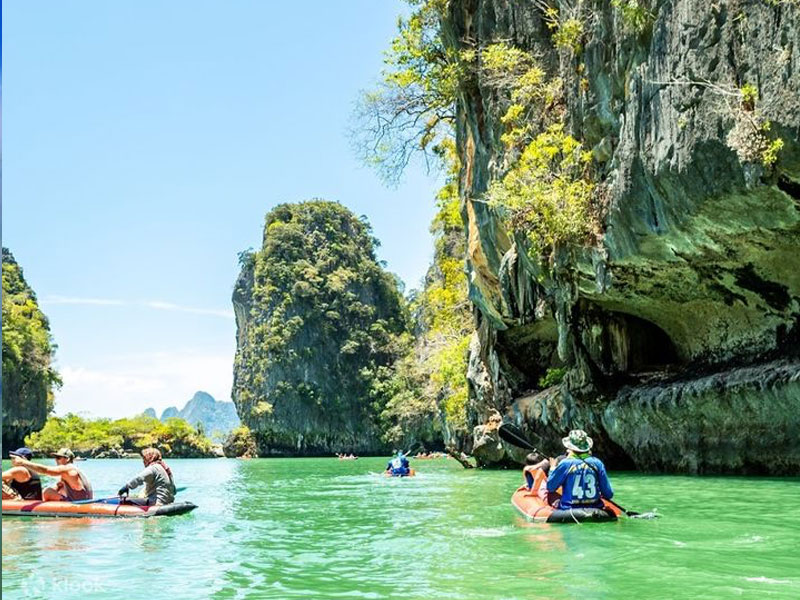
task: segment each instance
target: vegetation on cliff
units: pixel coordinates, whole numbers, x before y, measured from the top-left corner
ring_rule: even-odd
[[[434,238],[434,258],[421,290],[411,295],[410,309],[415,321],[415,337],[401,360],[396,363],[388,387],[390,398],[382,414],[385,439],[398,446],[409,447],[418,443],[437,445],[442,442],[451,443],[453,439],[466,433],[466,403],[468,395],[466,373],[467,352],[472,326],[463,258],[466,248],[456,181],[458,170],[452,141],[445,141],[442,146],[448,150],[446,156],[450,165],[446,184],[437,195],[437,212],[431,225],[431,232]]]
[[[227,436],[223,444],[223,452],[226,457],[233,458],[254,458],[258,456],[258,450],[256,441],[252,433],[246,425],[242,425],[232,430]]]
[[[11,252],[3,247],[2,252],[2,357],[3,441],[6,446],[18,445],[27,433],[43,426],[47,414],[53,407],[53,389],[61,384],[60,377],[52,365],[55,349],[47,319],[38,306],[36,295],[24,279],[22,268],[16,262]]]
[[[409,17],[399,19],[397,36],[386,53],[382,84],[377,88],[365,94],[356,113],[360,133],[355,137],[356,147],[365,162],[373,166],[385,181],[396,182],[414,154],[422,155],[428,167],[435,165],[445,175],[445,183],[436,198],[437,210],[431,226],[434,243],[434,257],[421,289],[410,294],[409,309],[414,321],[414,337],[407,342],[401,359],[396,363],[385,388],[389,399],[381,415],[385,440],[397,446],[408,447],[420,443],[431,445],[450,444],[465,436],[467,428],[466,405],[468,394],[466,375],[468,349],[472,323],[464,265],[466,242],[458,193],[459,163],[455,146],[455,102],[468,64],[444,41],[440,22],[448,3],[442,0],[411,1],[414,11]]]
[[[261,453],[325,453],[339,451],[377,451],[381,446],[378,418],[386,403],[385,384],[391,376],[391,366],[402,352],[408,319],[397,279],[382,269],[375,256],[376,242],[367,223],[337,203],[317,200],[278,206],[266,215],[263,249],[242,255],[242,271],[233,294],[238,330],[233,396],[241,419],[253,432]]]
[[[214,457],[211,441],[184,420],[177,418],[168,419],[165,423],[144,414],[135,417],[114,420],[106,419],[85,419],[72,413],[62,417],[50,417],[41,431],[30,434],[26,439],[26,444],[39,454],[54,452],[63,447],[69,447],[78,455],[97,457],[120,457],[130,453],[138,453],[141,449],[152,446],[160,449],[165,456],[178,457]]]

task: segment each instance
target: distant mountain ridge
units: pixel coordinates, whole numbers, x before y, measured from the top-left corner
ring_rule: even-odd
[[[233,402],[217,401],[209,394],[198,390],[194,395],[180,411],[175,407],[169,407],[164,410],[160,418],[162,422],[174,417],[182,418],[193,426],[201,425],[206,435],[215,441],[220,441],[232,430],[241,424]],[[155,409],[149,408],[143,412],[149,416],[156,417]]]

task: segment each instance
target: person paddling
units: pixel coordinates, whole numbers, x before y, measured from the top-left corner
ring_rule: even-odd
[[[551,463],[551,468],[547,481],[547,494],[553,494],[562,487],[562,494],[556,505],[560,510],[581,507],[603,508],[602,498],[611,499],[613,495],[613,490],[609,481],[604,464],[601,460],[591,455],[592,440],[584,430],[572,430],[567,437],[561,440],[568,452],[567,457],[556,465],[554,458]]]
[[[22,466],[35,473],[60,478],[55,486],[48,487],[42,491],[42,500],[47,501],[71,501],[93,499],[92,487],[88,479],[74,464],[75,454],[68,448],[62,448],[57,452],[50,455],[55,458],[56,466],[52,467],[32,462],[21,455],[12,456],[12,465],[17,466]]]
[[[38,474],[34,471],[24,466],[13,466],[9,469],[2,472],[3,489],[2,498],[7,499],[38,500],[42,500],[42,491],[41,480]],[[8,453],[11,458],[16,456],[29,461],[33,458],[33,452],[29,449],[25,447]]]
[[[145,467],[140,473],[121,488],[118,493],[119,497],[127,496],[130,490],[145,484],[145,498],[140,501],[136,499],[131,502],[149,505],[161,505],[174,503],[175,491],[174,478],[168,465],[163,461],[160,451],[155,448],[146,448],[141,451],[142,459]]]
[[[408,460],[402,451],[398,451],[397,456],[388,462],[386,469],[392,476],[407,476],[410,472],[410,466]]]

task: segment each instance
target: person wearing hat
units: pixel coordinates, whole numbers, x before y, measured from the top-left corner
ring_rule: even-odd
[[[567,457],[551,469],[547,482],[548,493],[553,494],[561,487],[562,494],[556,507],[563,510],[573,508],[603,508],[602,498],[611,499],[614,494],[608,478],[605,467],[601,460],[591,455],[592,440],[584,430],[572,430],[567,437],[561,440],[568,452]]]
[[[12,463],[16,466],[23,466],[36,473],[59,478],[59,482],[54,486],[44,489],[42,493],[42,499],[46,501],[72,501],[90,499],[94,498],[91,485],[88,479],[74,464],[74,453],[68,448],[63,448],[50,455],[55,458],[56,466],[52,467],[38,464],[19,456],[12,456]]]
[[[410,466],[407,458],[402,451],[398,451],[396,457],[389,461],[386,468],[387,472],[394,476],[407,476],[410,472]]]
[[[42,500],[42,489],[40,477],[35,471],[23,466],[13,466],[9,469],[2,472],[3,491],[2,498],[7,499]],[[29,461],[33,458],[33,452],[29,449],[25,447],[9,452],[9,457],[20,457]]]

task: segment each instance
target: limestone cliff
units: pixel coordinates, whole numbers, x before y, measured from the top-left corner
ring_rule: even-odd
[[[18,265],[10,251],[3,247],[2,252],[2,314],[3,330],[2,403],[3,407],[2,438],[4,449],[13,449],[22,445],[26,434],[43,428],[48,413],[52,407],[54,386],[60,384],[59,376],[51,365],[55,348],[51,338],[48,320],[38,307],[36,295],[24,278],[22,268]]]
[[[262,250],[242,255],[242,270],[232,295],[237,325],[237,350],[234,368],[233,399],[242,422],[252,430],[260,454],[309,455],[348,452],[364,453],[384,451],[377,420],[382,407],[381,390],[394,357],[393,337],[406,330],[406,318],[396,280],[378,265],[368,224],[337,203],[321,201],[276,206],[266,217]]]
[[[450,46],[473,51],[501,41],[534,55],[548,77],[564,84],[560,109],[566,129],[591,152],[600,226],[592,243],[558,248],[545,269],[532,258],[525,240],[505,227],[492,206],[483,201],[490,184],[505,174],[503,99],[480,74],[462,86],[457,101],[457,143],[461,162],[460,189],[467,232],[470,296],[476,307],[477,331],[471,343],[469,375],[471,424],[480,425],[496,408],[543,436],[546,449],[554,449],[564,430],[578,425],[589,430],[612,465],[689,472],[796,472],[800,465],[800,403],[798,346],[800,299],[800,7],[795,2],[757,0],[653,0],[649,2],[450,0],[442,27]],[[539,380],[553,367],[568,368],[562,384],[543,391]],[[553,43],[567,15],[576,21],[573,39]],[[768,144],[779,150],[778,156],[766,156]],[[508,457],[492,455],[486,462],[501,462]],[[622,9],[641,6],[638,15]],[[484,440],[474,450],[480,459]]]

